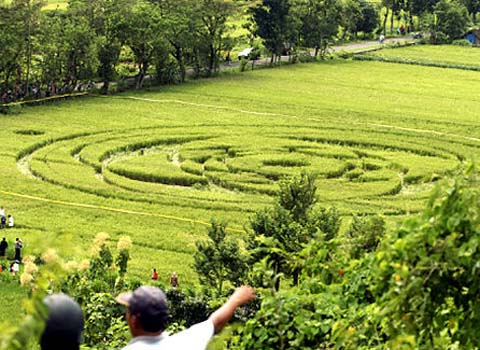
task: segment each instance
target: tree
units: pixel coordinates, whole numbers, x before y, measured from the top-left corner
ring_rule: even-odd
[[[190,0],[167,0],[160,3],[162,21],[164,25],[166,37],[170,45],[169,50],[177,63],[180,75],[180,81],[184,83],[186,75],[186,68],[187,60],[193,56],[195,42],[197,41],[201,23],[199,12],[199,5],[198,1]]]
[[[408,7],[412,13],[414,15],[418,16],[422,15],[426,13],[433,13],[433,12],[435,5],[440,1],[438,0],[408,0]]]
[[[428,16],[426,18],[427,27],[429,27],[431,34],[431,39],[433,43],[442,43],[442,41],[451,41],[461,37],[467,29],[470,23],[470,19],[466,7],[455,0],[442,0],[434,7],[434,17]]]
[[[194,268],[198,275],[201,282],[202,283],[216,289],[219,295],[222,295],[224,284],[228,281],[235,285],[240,283],[245,276],[247,269],[246,260],[241,252],[237,241],[227,238],[226,228],[226,224],[216,222],[212,221],[208,234],[209,239],[206,241],[200,241],[196,242],[196,246],[197,250],[194,256]]]
[[[476,23],[476,16],[479,11],[480,13],[480,0],[461,0],[461,2],[467,9],[472,18],[474,23]]]
[[[314,57],[317,57],[319,53],[322,58],[324,58],[329,44],[338,33],[341,17],[341,6],[337,0],[294,0],[292,10],[295,16],[299,18],[302,24],[300,32],[301,42],[304,47],[315,48]]]
[[[437,30],[445,34],[452,40],[459,38],[464,34],[468,27],[470,23],[470,19],[466,7],[455,0],[441,0],[435,7],[435,13],[437,17]]]
[[[98,59],[98,76],[103,82],[102,90],[103,94],[108,92],[109,84],[111,80],[115,79],[115,67],[118,62],[121,48],[125,41],[124,31],[121,29],[122,19],[126,17],[131,7],[131,2],[127,0],[99,0],[95,1],[81,0],[71,0],[69,6],[69,11],[75,11],[79,15],[87,19],[91,28],[94,32],[96,36],[97,51]]]
[[[135,62],[138,68],[138,73],[136,79],[136,88],[139,89],[142,87],[156,50],[163,37],[161,31],[162,27],[160,11],[157,5],[144,1],[137,1],[120,24],[124,36],[126,45],[131,49],[135,57]]]
[[[211,75],[217,71],[219,64],[219,56],[224,44],[224,37],[228,28],[227,23],[228,18],[234,14],[235,9],[234,2],[227,0],[201,0],[199,10],[202,25],[199,32],[200,42],[201,46],[199,47],[197,52],[203,53],[204,60],[206,64],[207,75]]]
[[[359,26],[363,20],[363,14],[361,9],[360,4],[357,0],[344,0],[342,15],[343,13],[342,25],[344,29],[344,36],[347,32],[352,34],[355,39],[359,30]]]
[[[79,79],[88,79],[92,77],[97,70],[98,65],[97,46],[96,38],[95,34],[92,30],[88,21],[82,14],[77,12],[73,9],[67,10],[67,14],[63,23],[63,27],[61,33],[64,39],[66,59],[65,75],[65,81],[70,83],[74,86]]]
[[[377,28],[378,24],[379,15],[374,5],[367,1],[361,0],[360,3],[360,9],[362,13],[362,20],[357,24],[357,29],[365,34],[369,34],[373,32]]]
[[[11,79],[15,78],[17,83],[28,82],[30,73],[30,67],[35,41],[35,34],[38,29],[40,14],[42,2],[33,0],[15,0],[8,4],[0,4],[0,26],[2,29],[2,35],[0,35],[0,80],[3,81],[0,86],[7,88],[13,85]],[[28,87],[24,91],[28,94]]]
[[[332,237],[338,232],[339,218],[335,210],[322,210],[318,212],[313,209],[316,202],[316,193],[315,176],[303,172],[300,176],[281,181],[279,194],[273,208],[268,208],[255,213],[250,222],[253,230],[248,243],[253,262],[257,262],[265,258],[272,268],[275,275],[282,273],[292,277],[295,285],[299,282],[300,267],[298,263],[299,254],[305,244],[320,233],[326,235],[322,238]],[[279,277],[276,281],[276,288],[278,291],[280,284]],[[322,228],[329,232],[321,232]]]
[[[44,11],[42,14],[42,23],[38,37],[39,47],[38,53],[41,58],[38,63],[37,66],[40,72],[39,77],[41,85],[45,85],[52,82],[60,81],[64,76],[65,66],[66,68],[65,60],[66,56],[64,39],[63,35],[61,35],[65,20],[65,13],[57,11]]]
[[[290,2],[287,0],[263,0],[262,3],[251,9],[251,21],[255,24],[251,27],[255,35],[261,38],[264,46],[271,54],[271,63],[273,63],[276,57],[280,57],[286,45],[290,46],[295,43],[296,33],[296,29],[293,25],[294,22],[290,16]]]

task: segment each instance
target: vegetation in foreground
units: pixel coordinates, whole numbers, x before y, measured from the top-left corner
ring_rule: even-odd
[[[421,216],[406,221],[396,229],[386,232],[382,220],[374,216],[357,217],[344,235],[338,232],[338,219],[333,212],[316,216],[313,204],[315,186],[311,176],[306,174],[282,183],[276,205],[269,210],[257,212],[252,224],[254,239],[268,243],[250,246],[243,258],[253,262],[245,272],[245,279],[255,286],[261,297],[261,304],[244,310],[238,318],[242,323],[220,341],[226,349],[375,349],[406,348],[429,349],[474,348],[479,346],[476,330],[480,315],[478,303],[479,213],[478,174],[473,166],[468,166],[464,173],[437,186]],[[103,349],[120,347],[127,342],[127,329],[122,317],[123,310],[115,304],[114,297],[120,291],[135,288],[139,282],[126,277],[131,241],[126,236],[120,239],[115,250],[111,249],[104,233],[96,237],[92,258],[85,263],[65,262],[52,249],[37,257],[26,257],[25,270],[20,279],[23,285],[31,290],[32,296],[28,318],[19,325],[6,327],[0,338],[0,349],[26,349],[37,341],[45,315],[40,301],[46,291],[63,291],[75,297],[83,307],[86,315],[85,344],[87,348]],[[217,294],[213,299],[206,294],[196,292],[194,298],[188,297],[178,288],[167,292],[172,308],[172,331],[187,326],[208,314],[209,306],[219,302]],[[279,278],[293,282],[292,288],[278,289]],[[288,251],[288,243],[301,246],[294,255]],[[284,235],[286,228],[301,235]],[[211,232],[219,232],[220,226],[213,224]],[[216,269],[222,269],[225,262],[217,261]],[[300,237],[309,237],[298,243]],[[43,265],[38,268],[34,261]],[[209,258],[215,260],[215,254]]]

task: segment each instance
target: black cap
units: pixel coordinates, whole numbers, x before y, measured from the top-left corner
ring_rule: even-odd
[[[145,331],[155,332],[164,330],[168,320],[168,308],[166,296],[162,290],[156,287],[150,286],[141,286],[134,291],[120,294],[116,299],[119,303],[128,307],[130,314],[138,316]]]
[[[84,326],[83,313],[78,303],[68,296],[64,294],[54,294],[46,297],[43,302],[47,305],[49,312],[48,318],[46,322],[46,326],[41,337],[40,345],[42,350],[76,350],[80,348],[81,336]]]

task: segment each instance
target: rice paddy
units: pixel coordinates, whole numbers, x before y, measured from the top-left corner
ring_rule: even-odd
[[[454,171],[466,160],[474,158],[480,146],[479,97],[479,72],[380,63],[332,60],[324,63],[289,66],[240,74],[231,72],[214,79],[193,81],[183,85],[106,97],[94,96],[24,109],[18,114],[1,116],[0,183],[0,204],[15,215],[17,228],[4,231],[10,240],[20,235],[27,243],[26,252],[39,251],[47,246],[60,247],[62,256],[85,256],[94,234],[104,231],[110,233],[113,244],[121,235],[129,235],[134,242],[130,272],[146,279],[155,266],[164,282],[173,270],[180,274],[180,282],[193,283],[196,279],[191,267],[195,241],[206,238],[206,229],[211,218],[228,221],[231,235],[241,237],[252,212],[271,204],[280,179],[307,171],[316,173],[320,205],[337,207],[346,218],[355,213],[379,213],[392,223],[421,210],[436,181]]]

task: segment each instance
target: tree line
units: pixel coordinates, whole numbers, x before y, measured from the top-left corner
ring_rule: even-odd
[[[356,38],[359,32],[368,35],[386,30],[386,21],[390,18],[390,30],[393,31],[394,19],[408,23],[408,29],[414,30],[414,18],[418,19],[416,23],[434,33],[434,37],[458,36],[476,16],[480,8],[480,0],[382,0],[381,4],[362,0],[165,0],[69,0],[66,9],[44,10],[44,0],[0,0],[0,25],[2,32],[0,39],[0,96],[3,102],[29,97],[84,90],[93,81],[102,82],[102,92],[107,93],[111,82],[125,76],[135,75],[135,88],[141,88],[148,74],[158,83],[183,83],[190,68],[194,76],[209,76],[218,72],[220,64],[236,45],[255,46],[258,42],[270,56],[273,64],[283,54],[297,55],[301,50],[314,57],[324,57],[330,44],[339,38],[345,39]],[[240,38],[234,35],[238,21],[249,33]]]

